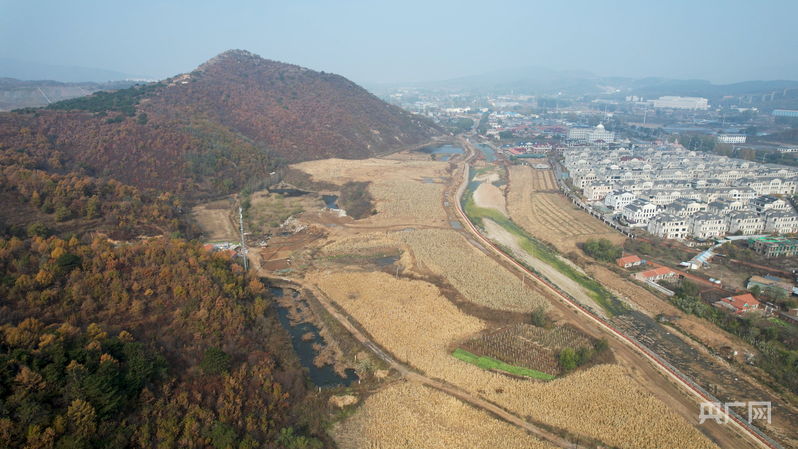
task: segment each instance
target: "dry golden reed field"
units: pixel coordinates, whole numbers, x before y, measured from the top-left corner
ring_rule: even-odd
[[[395,448],[399,447],[439,449],[462,448],[528,448],[533,449],[555,447],[531,436],[519,428],[496,418],[487,412],[476,409],[443,392],[414,383],[396,383],[367,398],[359,411],[352,417],[335,426],[332,433],[339,446],[343,449],[382,448]]]
[[[441,206],[445,186],[440,184],[400,180],[388,180],[384,181],[376,181],[368,188],[376,202],[376,208],[381,218],[398,219],[404,218],[417,219],[444,219],[448,216]]]
[[[474,303],[500,310],[519,312],[529,312],[540,306],[547,310],[551,307],[547,300],[532,290],[522,287],[519,280],[500,265],[467,242],[463,236],[453,230],[433,229],[422,229],[408,232],[376,233],[350,236],[325,247],[323,251],[328,254],[349,254],[373,248],[404,247],[412,250],[412,255],[415,260],[414,265],[420,269],[427,269],[446,278],[465,298]],[[409,260],[403,257],[403,266]]]
[[[560,193],[553,172],[549,170],[537,170],[527,166],[510,166],[510,186],[507,203],[510,216],[514,221],[534,236],[553,245],[562,253],[568,253],[577,249],[576,244],[585,242],[589,238],[606,238],[619,245],[625,240],[624,236],[614,231],[576,206],[568,199]]]
[[[529,416],[535,421],[585,434],[614,446],[626,448],[707,448],[716,447],[682,417],[671,410],[663,403],[645,392],[621,367],[614,365],[600,365],[547,383],[531,380],[522,380],[487,371],[454,358],[449,354],[448,345],[484,328],[484,324],[478,319],[464,314],[445,298],[435,286],[423,281],[396,278],[386,273],[354,271],[309,276],[308,280],[317,284],[325,293],[363,326],[376,342],[399,359],[424,372],[429,377],[440,379],[494,403],[519,416]]]

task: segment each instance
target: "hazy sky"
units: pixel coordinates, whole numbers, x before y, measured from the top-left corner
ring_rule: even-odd
[[[558,70],[585,69],[602,76],[701,78],[720,84],[755,79],[798,79],[798,0],[783,0],[553,1],[439,1],[429,0],[375,1],[305,1],[299,0],[230,2],[146,0],[128,1],[0,0],[0,58],[106,69],[160,79],[188,71],[222,51],[233,48],[248,50],[266,58],[340,74],[360,83],[440,80],[478,74],[508,67],[540,66]]]

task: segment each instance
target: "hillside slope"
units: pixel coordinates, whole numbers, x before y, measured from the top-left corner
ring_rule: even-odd
[[[114,179],[139,188],[164,190],[189,198],[225,194],[268,178],[271,171],[286,163],[335,157],[352,159],[371,157],[426,142],[440,132],[429,121],[387,104],[343,77],[267,60],[247,52],[232,49],[212,59],[194,71],[162,82],[59,102],[42,109],[0,114],[0,151],[22,152],[37,160],[47,161],[36,167],[63,175],[80,167],[93,176]]]

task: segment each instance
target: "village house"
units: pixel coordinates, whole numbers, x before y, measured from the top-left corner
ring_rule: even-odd
[[[733,313],[740,314],[746,313],[759,307],[760,303],[750,293],[747,294],[723,298],[712,305],[718,308],[728,310]]]

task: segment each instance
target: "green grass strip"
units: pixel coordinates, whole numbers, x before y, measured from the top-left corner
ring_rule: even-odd
[[[559,258],[554,251],[531,236],[526,231],[499,212],[492,209],[482,208],[476,205],[473,198],[473,193],[480,183],[472,180],[464,198],[463,208],[468,218],[480,228],[485,229],[483,219],[490,219],[501,226],[517,238],[521,247],[531,255],[546,263],[573,280],[585,289],[587,294],[611,315],[621,315],[628,312],[628,307],[616,298],[599,283],[577,271],[570,265]],[[472,179],[475,176],[472,169]]]
[[[477,366],[484,369],[493,369],[503,371],[511,374],[523,376],[536,379],[547,380],[551,380],[556,377],[536,370],[510,365],[495,359],[485,356],[479,357],[467,351],[458,348],[454,351],[453,356],[458,359]]]

